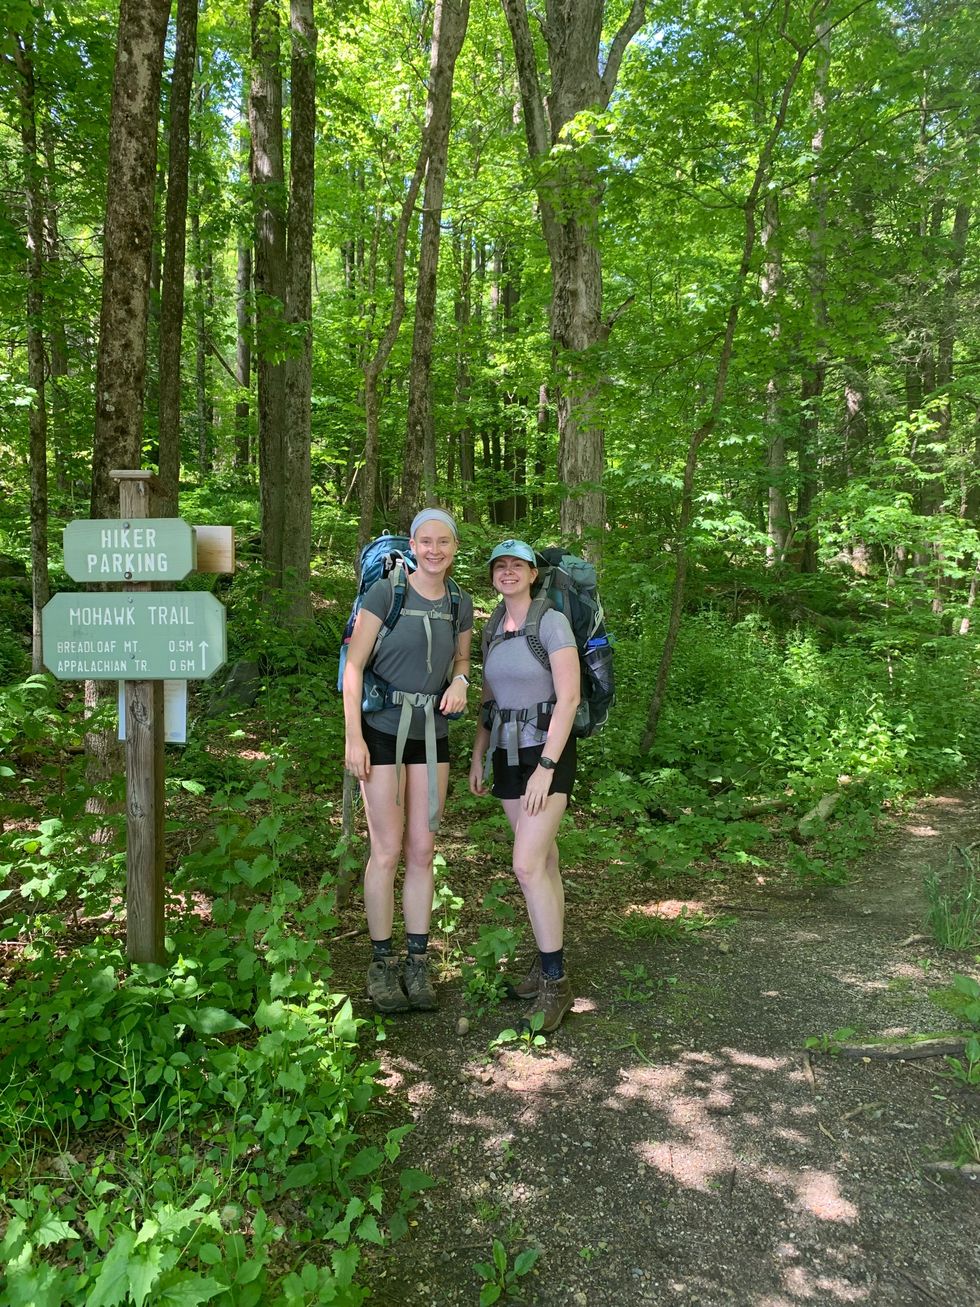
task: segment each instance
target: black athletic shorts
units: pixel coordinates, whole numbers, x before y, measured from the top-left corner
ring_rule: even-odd
[[[508,766],[506,749],[496,749],[492,755],[493,777],[492,794],[501,799],[522,798],[528,780],[537,767],[544,750],[544,745],[518,749],[519,762],[517,767]],[[551,794],[562,793],[571,799],[576,771],[576,742],[573,737],[567,743],[552,774]]]
[[[396,756],[397,735],[380,731],[370,726],[366,717],[362,716],[362,733],[369,750],[371,765],[395,765],[397,761]],[[402,760],[403,764],[426,764],[425,740],[408,738],[405,743]],[[442,763],[449,763],[449,745],[448,736],[436,738],[436,761]]]

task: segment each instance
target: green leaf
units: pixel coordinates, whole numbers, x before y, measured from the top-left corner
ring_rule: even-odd
[[[165,1286],[160,1286],[161,1295],[153,1304],[171,1304],[175,1307],[196,1307],[200,1304],[208,1301],[224,1291],[224,1287],[212,1279],[203,1277],[191,1272],[181,1272]]]
[[[86,1300],[86,1307],[115,1307],[124,1302],[128,1292],[130,1256],[135,1245],[135,1235],[132,1230],[124,1229],[117,1237],[102,1264],[99,1275]]]
[[[402,1194],[406,1196],[421,1192],[436,1185],[436,1180],[426,1173],[416,1168],[406,1168],[400,1174],[400,1185]]]
[[[276,1078],[276,1083],[281,1087],[299,1094],[303,1092],[306,1086],[306,1077],[299,1063],[295,1063],[280,1071]]]
[[[145,1255],[138,1258],[134,1257],[129,1261],[128,1274],[130,1292],[135,1302],[135,1307],[143,1307],[160,1275],[163,1249],[157,1244],[151,1244],[147,1249]]]
[[[355,1244],[345,1248],[339,1249],[331,1253],[331,1262],[335,1277],[340,1287],[347,1287],[351,1285],[360,1260],[360,1251]]]
[[[482,1287],[479,1300],[479,1307],[489,1307],[500,1298],[502,1290],[498,1284],[492,1283],[487,1283]]]
[[[346,1172],[347,1178],[356,1178],[366,1176],[379,1168],[385,1159],[381,1150],[372,1146],[361,1149],[352,1160]]]
[[[505,1247],[499,1239],[495,1238],[493,1241],[493,1262],[499,1272],[504,1273],[507,1263],[507,1255]]]
[[[374,1213],[369,1213],[359,1224],[356,1231],[356,1237],[362,1240],[379,1245],[383,1245],[384,1238],[379,1229]]]
[[[216,1007],[202,1006],[189,1009],[189,1016],[186,1023],[198,1034],[213,1035],[224,1033],[233,1030],[246,1028],[244,1023],[225,1010]]]
[[[59,1218],[52,1213],[48,1213],[43,1217],[34,1234],[34,1241],[39,1248],[43,1248],[55,1243],[79,1239],[80,1236],[69,1223]]]
[[[513,1271],[515,1276],[519,1277],[527,1274],[535,1264],[540,1254],[540,1249],[536,1247],[532,1247],[519,1254],[515,1261]]]
[[[308,1187],[317,1179],[319,1172],[319,1167],[316,1163],[306,1162],[292,1166],[287,1170],[281,1186],[283,1192],[298,1188]]]

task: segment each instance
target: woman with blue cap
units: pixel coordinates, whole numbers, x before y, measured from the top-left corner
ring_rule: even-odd
[[[428,938],[433,900],[433,845],[448,787],[449,763],[447,717],[465,711],[473,621],[473,600],[453,583],[456,602],[447,580],[458,546],[458,532],[452,515],[432,507],[417,513],[409,533],[418,568],[408,576],[404,604],[394,625],[378,641],[393,601],[394,587],[390,576],[378,580],[366,593],[350,641],[343,681],[346,729],[345,766],[361,783],[370,840],[370,854],[365,872],[364,897],[373,953],[367,976],[367,992],[378,1011],[433,1010],[437,1005],[429,969]],[[400,858],[404,856],[403,904],[408,954],[403,962],[393,950],[394,884]],[[363,715],[364,674],[369,662],[372,674],[387,685],[382,709]]]
[[[530,1014],[541,1013],[541,1030],[547,1033],[557,1028],[574,1002],[569,977],[565,974],[563,947],[564,902],[556,835],[573,788],[576,760],[575,741],[571,734],[580,698],[580,666],[575,638],[567,618],[551,606],[546,597],[532,597],[532,587],[538,574],[536,553],[522,540],[509,539],[496,546],[489,559],[491,581],[502,602],[486,626],[483,639],[483,703],[472,755],[469,786],[475,795],[486,794],[485,781],[492,768],[492,793],[501,800],[513,832],[513,868],[524,895],[539,955],[525,978],[511,990],[516,997],[534,1001]],[[537,641],[539,657],[530,648],[530,639]]]

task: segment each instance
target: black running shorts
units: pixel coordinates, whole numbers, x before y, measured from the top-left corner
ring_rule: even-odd
[[[501,799],[522,798],[528,780],[537,767],[544,750],[543,746],[520,748],[518,752],[519,762],[516,767],[508,766],[506,749],[496,749],[492,755],[493,777],[492,794]],[[567,743],[552,775],[552,782],[549,793],[554,794],[559,793],[567,795],[571,800],[576,770],[576,742],[573,737]]]
[[[396,735],[374,729],[362,715],[362,733],[369,750],[370,761],[372,765],[396,765]],[[410,738],[406,740],[403,752],[402,764],[426,764],[425,740]],[[448,736],[436,738],[436,760],[440,763],[449,763],[449,745]]]

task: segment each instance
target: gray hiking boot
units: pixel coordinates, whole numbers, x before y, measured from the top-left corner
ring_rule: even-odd
[[[539,1033],[547,1034],[556,1030],[573,1004],[574,1000],[569,977],[565,975],[554,980],[541,975],[539,990],[534,1003],[524,1020],[528,1022],[539,1012],[544,1016]]]
[[[427,955],[410,955],[405,959],[402,970],[402,980],[409,1004],[414,1010],[431,1011],[436,1010],[438,1005],[430,974],[429,959]]]
[[[411,1005],[408,997],[402,985],[402,970],[400,958],[392,956],[373,960],[368,969],[366,987],[367,995],[372,1001],[376,1010],[382,1013],[391,1013],[407,1011]]]
[[[517,983],[506,982],[506,998],[528,1001],[537,997],[540,988],[541,972],[540,956],[537,956],[524,979]]]

